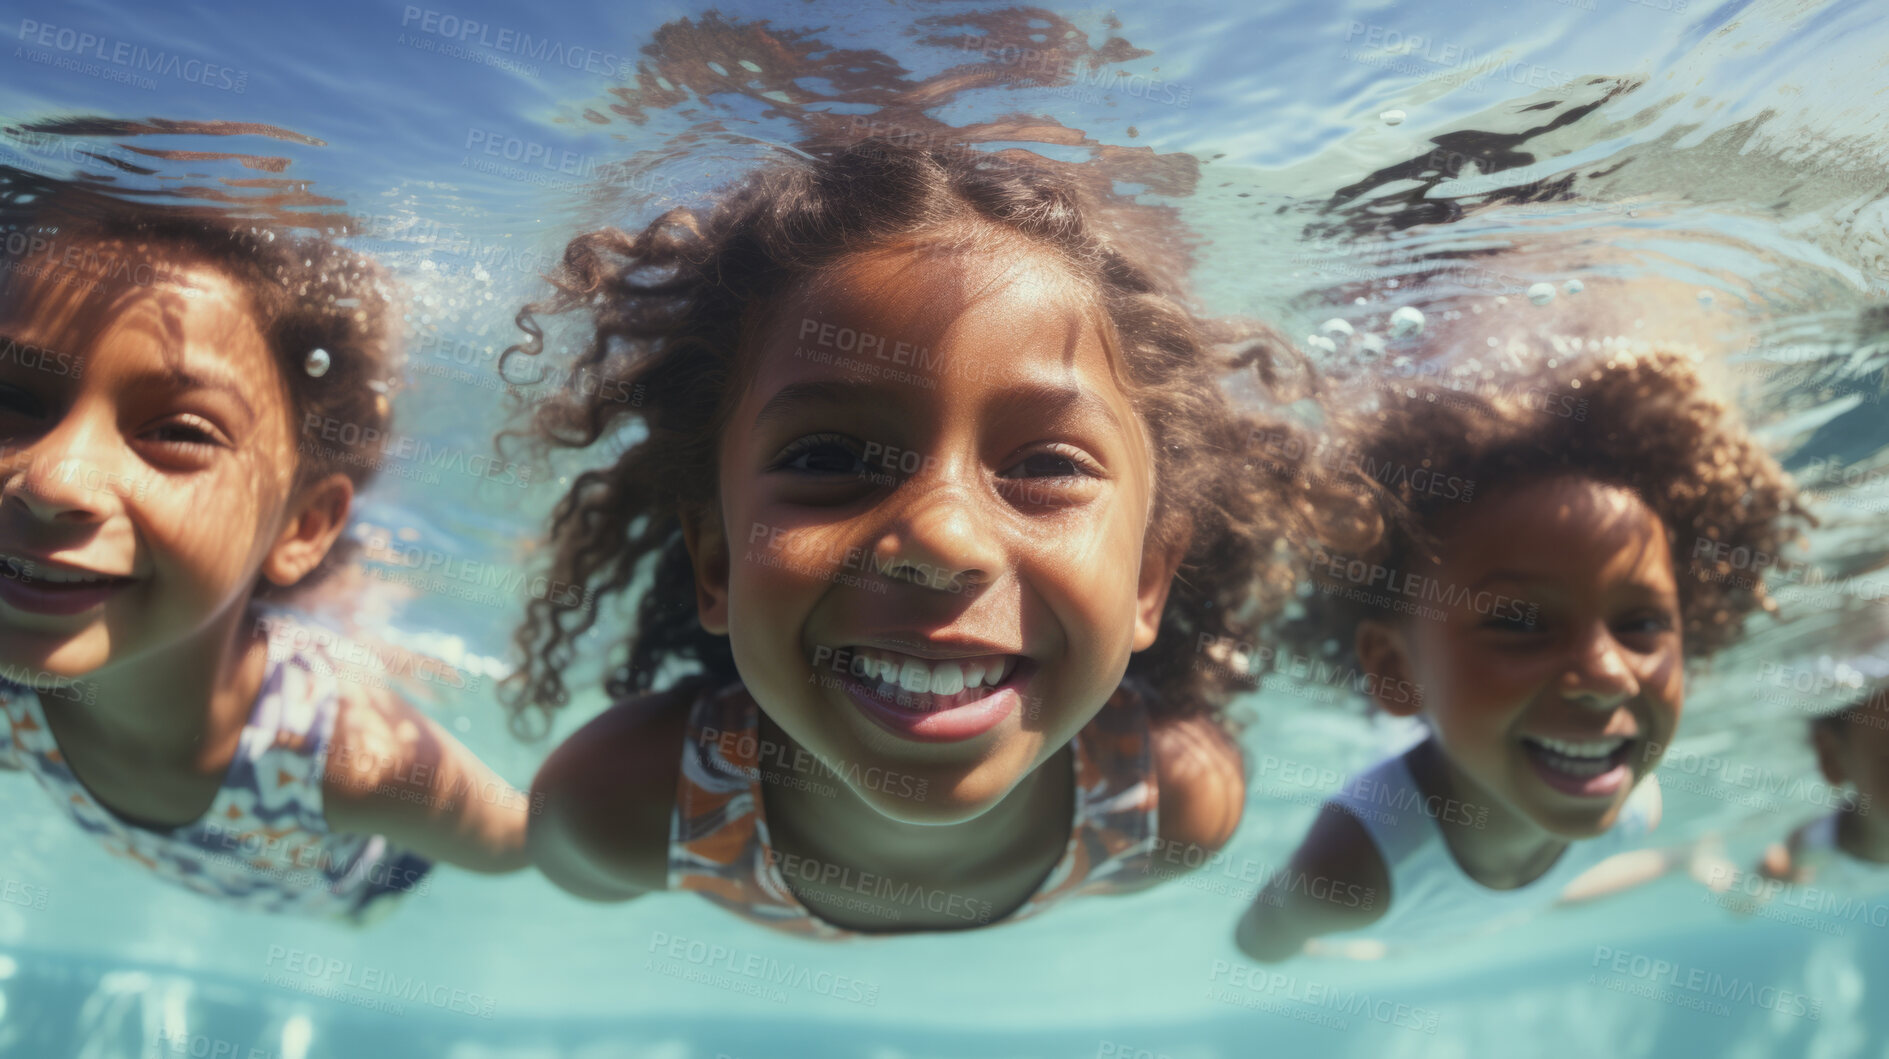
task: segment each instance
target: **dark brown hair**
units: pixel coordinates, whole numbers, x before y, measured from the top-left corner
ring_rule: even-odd
[[[1367,492],[1371,515],[1347,557],[1406,575],[1436,561],[1438,524],[1506,487],[1559,475],[1577,475],[1631,490],[1661,519],[1667,532],[1678,586],[1685,654],[1691,658],[1707,657],[1737,639],[1750,612],[1775,609],[1761,575],[1738,568],[1719,551],[1777,556],[1812,520],[1788,477],[1746,430],[1728,406],[1709,392],[1693,355],[1665,350],[1617,351],[1595,345],[1587,351],[1458,379],[1373,377],[1357,381],[1354,392],[1332,403],[1354,409],[1330,439],[1327,458]],[[1349,657],[1358,621],[1396,617],[1335,575],[1336,559],[1320,555],[1303,616],[1282,632],[1299,645]]]
[[[1299,476],[1246,457],[1298,429],[1282,420],[1236,410],[1220,383],[1229,370],[1255,372],[1270,396],[1282,396],[1297,363],[1290,347],[1265,327],[1213,323],[1194,314],[1180,290],[1116,226],[1099,223],[1102,195],[1028,154],[868,142],[816,150],[807,160],[773,164],[738,182],[708,208],[674,208],[635,233],[610,228],[581,235],[568,244],[548,297],[523,309],[517,322],[530,337],[504,359],[544,353],[539,314],[583,313],[588,340],[558,391],[534,402],[530,432],[542,447],[584,449],[603,439],[635,438],[610,464],[579,473],[553,513],[549,536],[552,579],[588,589],[581,609],[534,599],[515,638],[525,661],[506,687],[516,730],[533,711],[544,722],[569,699],[562,672],[576,655],[579,638],[599,620],[601,602],[645,578],[625,659],[612,667],[605,686],[614,699],[693,672],[721,682],[738,678],[728,641],[700,628],[680,513],[717,504],[717,447],[752,329],[786,294],[857,253],[891,246],[1015,240],[1053,257],[1094,295],[1113,331],[1129,396],[1151,432],[1155,491],[1148,547],[1186,543],[1155,646],[1132,657],[1128,673],[1149,685],[1157,710],[1178,714],[1217,713],[1235,689],[1255,687],[1250,675],[1195,663],[1200,637],[1245,638],[1293,583],[1292,551],[1310,506],[1293,492]]]

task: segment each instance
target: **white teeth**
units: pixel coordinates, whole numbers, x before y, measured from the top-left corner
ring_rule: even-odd
[[[55,569],[29,561],[8,556],[0,556],[0,566],[4,566],[10,573],[33,580],[49,583],[99,583],[118,579],[112,576]]]
[[[855,647],[849,649],[855,658],[850,667],[853,673],[870,683],[876,681],[881,687],[881,692],[954,696],[971,689],[1000,686],[1014,671],[1018,656],[984,656],[971,659],[927,660],[900,653],[869,648]]]
[[[1531,741],[1548,750],[1566,757],[1586,759],[1605,759],[1614,754],[1628,740],[1623,737],[1594,741],[1573,742],[1541,737],[1527,737]]]
[[[909,692],[916,693],[928,691],[931,683],[930,674],[926,665],[916,661],[908,661],[903,664],[900,671],[898,683],[901,689]]]
[[[929,691],[935,695],[955,695],[964,689],[966,683],[962,667],[953,661],[933,663]]]

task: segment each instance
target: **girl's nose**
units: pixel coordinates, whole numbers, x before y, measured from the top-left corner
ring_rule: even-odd
[[[909,490],[909,497],[872,547],[877,569],[887,576],[932,588],[956,592],[990,582],[1002,566],[1002,552],[991,530],[991,514],[980,509],[973,485],[939,476],[907,482],[901,491]]]
[[[87,425],[67,421],[28,447],[14,460],[7,461],[5,478],[0,484],[0,505],[18,505],[43,522],[83,525],[104,520],[117,498],[111,484],[122,479],[93,458],[96,438]]]
[[[1562,679],[1562,691],[1568,699],[1597,709],[1610,710],[1638,694],[1641,687],[1622,647],[1604,623],[1596,623],[1596,627],[1576,645],[1576,653]]]

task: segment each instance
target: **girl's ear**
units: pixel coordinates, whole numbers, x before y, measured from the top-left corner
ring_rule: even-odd
[[[729,626],[728,593],[730,555],[718,510],[689,507],[682,512],[681,519],[685,542],[694,570],[699,622],[704,630],[714,635],[727,635]]]
[[[1421,691],[1411,678],[1412,670],[1408,644],[1403,630],[1394,624],[1373,620],[1366,620],[1359,623],[1355,636],[1355,651],[1363,669],[1373,680],[1372,698],[1387,712],[1400,717],[1414,716],[1421,711],[1422,701]]]
[[[345,474],[335,473],[305,489],[293,503],[288,520],[263,561],[261,573],[271,584],[281,588],[292,587],[317,568],[346,525],[353,494],[353,483]]]
[[[1166,600],[1176,572],[1185,554],[1185,540],[1159,552],[1143,548],[1142,563],[1138,579],[1133,651],[1141,651],[1153,645],[1156,640]]]

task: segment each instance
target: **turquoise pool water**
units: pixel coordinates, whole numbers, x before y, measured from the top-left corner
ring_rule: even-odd
[[[1695,677],[1680,738],[1668,755],[1663,844],[1719,833],[1736,865],[1821,807],[1802,719],[1835,693],[1817,682],[1832,631],[1872,617],[1887,597],[1872,580],[1889,494],[1881,400],[1886,328],[1858,323],[1889,295],[1884,32],[1870,3],[1523,2],[1518,4],[1178,5],[1052,10],[1096,46],[1116,35],[1148,53],[1122,62],[1123,77],[1041,86],[1023,56],[939,44],[941,5],[738,4],[722,6],[715,52],[690,52],[658,28],[707,16],[693,6],[344,4],[276,11],[224,3],[171,14],[117,2],[15,8],[6,126],[77,117],[262,122],[300,135],[160,135],[84,126],[0,137],[0,162],[58,175],[110,175],[129,185],[315,195],[288,208],[353,215],[358,240],[411,285],[410,352],[399,422],[448,457],[382,477],[360,508],[357,532],[373,574],[339,620],[354,641],[398,644],[451,664],[454,685],[423,684],[424,706],[515,783],[526,784],[548,745],[513,741],[490,690],[530,585],[511,578],[569,466],[531,477],[464,473],[503,419],[491,374],[521,305],[571,233],[696,198],[798,128],[737,71],[772,62],[757,26],[887,55],[900,67],[874,74],[905,85],[969,61],[1018,67],[1006,83],[949,96],[932,113],[957,125],[1015,111],[1053,115],[1097,141],[1201,160],[1192,193],[1167,195],[1199,238],[1196,287],[1211,308],[1269,318],[1302,338],[1336,315],[1378,334],[1392,308],[1416,304],[1448,335],[1452,314],[1611,313],[1646,334],[1686,334],[1708,346],[1753,423],[1811,492],[1824,522],[1809,556],[1822,575],[1781,593],[1787,615]],[[1331,691],[1278,676],[1246,703],[1251,796],[1242,830],[1219,863],[1141,896],[1074,903],[1036,920],[972,934],[825,945],[771,937],[685,895],[590,906],[526,873],[496,881],[449,871],[368,932],[228,911],[132,873],[47,811],[37,786],[0,775],[0,1053],[25,1056],[757,1057],[1105,1056],[1881,1055],[1889,1044],[1889,908],[1735,919],[1685,874],[1456,948],[1373,962],[1301,960],[1257,973],[1231,947],[1233,921],[1339,780],[1412,736]],[[720,90],[665,108],[609,92],[634,62],[719,64]],[[132,146],[280,156],[297,188],[226,184],[262,173],[223,159],[151,159]],[[869,76],[810,78],[832,115],[868,114]],[[604,705],[592,694],[559,723],[566,732]],[[388,995],[391,981],[427,983],[417,1000]],[[1540,281],[1557,285],[1549,307],[1526,296]],[[1319,354],[1348,364],[1362,341]]]

